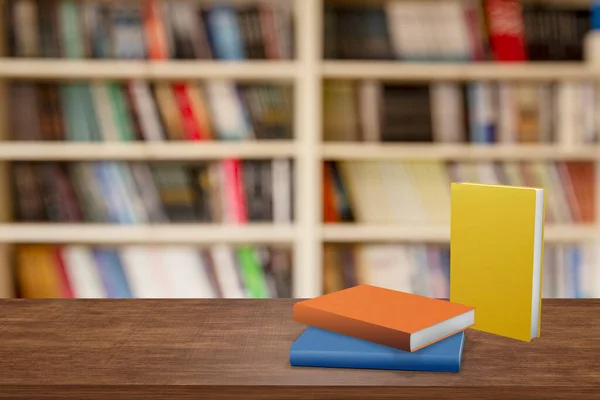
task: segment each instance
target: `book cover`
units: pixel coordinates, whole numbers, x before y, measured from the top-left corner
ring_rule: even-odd
[[[128,89],[132,100],[133,112],[138,115],[142,138],[146,141],[165,141],[165,133],[159,116],[158,107],[154,100],[150,87],[147,82],[140,80],[134,80],[128,83]]]
[[[392,370],[429,371],[436,372],[459,372],[465,338],[464,332],[460,332],[415,352],[408,352],[348,336],[312,327],[308,327],[290,347],[290,365],[295,366],[373,369]]]
[[[93,252],[96,264],[104,288],[109,298],[132,298],[133,296],[125,275],[122,264],[120,260],[118,251],[116,249],[108,248],[97,248]]]
[[[160,254],[162,265],[166,267],[166,273],[175,298],[213,298],[217,297],[216,289],[213,285],[209,277],[208,269],[200,253],[193,247],[181,245],[169,245],[160,247]]]
[[[143,5],[143,21],[146,40],[148,48],[147,50],[149,59],[169,59],[169,46],[165,26],[165,22],[161,15],[161,7],[159,2],[155,0],[147,0]]]
[[[70,0],[66,0],[58,3],[58,25],[60,29],[61,48],[63,49],[63,57],[68,58],[85,58],[85,51],[83,41],[83,36],[79,22],[78,16],[81,3]]]
[[[242,279],[247,292],[248,297],[255,298],[267,298],[271,297],[268,288],[263,267],[260,262],[254,249],[248,246],[241,246],[237,251],[238,262]]]
[[[73,294],[74,298],[106,298],[107,294],[102,282],[93,254],[90,248],[79,245],[68,245],[61,248],[61,256],[64,261],[67,274]]]
[[[54,247],[41,245],[24,245],[17,249],[16,259],[17,263],[16,272],[16,276],[18,279],[21,297],[26,298],[62,298],[64,294],[62,284],[53,250]]]
[[[57,272],[61,288],[61,298],[75,298],[72,287],[66,268],[65,261],[63,258],[61,251],[59,247],[52,247],[51,251],[54,255],[55,265]]]
[[[156,256],[158,255],[155,247],[138,245],[128,245],[120,248],[119,254],[123,269],[124,274],[127,281],[133,298],[162,298],[169,293],[169,282],[164,280],[165,276],[161,271],[162,267],[160,266],[161,260]],[[157,280],[155,276],[160,276],[162,280]]]
[[[221,243],[210,247],[207,251],[211,253],[207,259],[212,259],[213,263],[219,266],[214,271],[219,290],[223,298],[243,298],[248,297],[245,291],[244,283],[241,277],[241,272],[238,266],[236,251],[231,246]]]
[[[235,8],[229,5],[218,5],[206,11],[206,23],[208,35],[208,39],[214,52],[213,56],[217,59],[228,60],[241,60],[247,58],[242,35],[236,15]]]
[[[470,327],[474,320],[474,307],[364,284],[296,303],[293,308],[293,319],[297,322],[399,349],[412,352]]]
[[[538,337],[540,329],[542,269],[543,261],[543,234],[545,207],[544,190],[535,188],[464,183],[452,183],[451,188],[451,260],[450,301],[474,306],[477,311],[473,328],[479,330],[525,341]]]
[[[112,106],[112,111],[118,131],[118,135],[121,141],[133,141],[135,138],[133,123],[127,104],[124,91],[120,85],[112,83],[107,85],[108,95],[110,99],[110,103]]]
[[[528,57],[526,48],[522,5],[520,0],[486,0],[484,4],[485,5],[486,17],[492,51],[496,61],[507,62],[513,62],[526,61]]]
[[[199,132],[200,140],[209,140],[214,138],[214,135],[212,131],[211,120],[207,104],[206,98],[201,87],[199,85],[191,84],[185,87],[187,94],[193,117],[197,123]]]
[[[591,5],[591,29],[595,31],[600,29],[600,0],[592,0]]]
[[[196,117],[192,108],[191,102],[188,91],[189,91],[188,85],[183,83],[175,83],[173,86],[174,98],[179,109],[183,128],[184,139],[190,141],[197,141],[202,140],[202,135],[199,129],[199,122]]]

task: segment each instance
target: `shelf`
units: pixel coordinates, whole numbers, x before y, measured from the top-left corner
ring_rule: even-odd
[[[595,146],[564,148],[557,145],[507,145],[439,144],[409,144],[387,143],[327,143],[322,146],[322,157],[326,160],[469,160],[484,160],[489,159],[506,160],[596,160],[600,159],[600,147]]]
[[[150,75],[152,79],[199,79],[203,78],[222,79],[251,80],[267,80],[271,81],[280,80],[291,80],[295,78],[297,72],[296,63],[292,61],[244,61],[240,62],[212,61],[205,62],[197,61],[177,61],[175,62],[151,63],[150,68]]]
[[[231,61],[173,60],[164,61],[45,59],[32,59],[0,58],[0,78],[27,79],[54,79],[69,80],[92,79],[199,79],[274,80],[293,80],[300,71],[295,61]],[[325,61],[321,64],[321,73],[324,78],[351,79],[416,80],[519,80],[600,79],[600,72],[582,63],[415,63],[388,61]]]
[[[191,160],[233,158],[253,159],[294,157],[296,147],[292,141],[276,141],[218,142],[211,141],[202,143],[184,142],[144,142],[130,143],[108,142],[83,143],[65,142],[6,142],[0,143],[0,160],[57,161],[110,160]]]
[[[483,62],[475,63],[418,63],[395,61],[374,61],[370,62],[352,61],[325,61],[322,66],[322,74],[324,78],[339,79],[372,79],[409,81],[414,80],[446,80],[459,81],[482,80],[533,80],[600,79],[600,72],[582,63],[487,63]]]
[[[0,160],[17,161],[69,161],[102,160],[191,160],[233,158],[254,159],[295,157],[297,147],[293,141],[265,141],[227,142],[136,142],[132,143],[106,142],[14,142],[8,141],[0,143]],[[416,161],[425,160],[436,161],[455,160],[459,161],[470,160],[572,160],[589,161],[600,160],[600,147],[582,147],[564,148],[553,145],[523,145],[515,146],[493,145],[488,146],[464,144],[457,145],[429,144],[361,143],[326,143],[321,146],[321,155],[324,160],[336,161],[353,160],[397,160]]]
[[[52,243],[57,244],[66,243],[89,244],[191,244],[238,243],[289,243],[294,240],[295,230],[291,225],[254,224],[242,225],[196,224],[149,225],[69,224],[20,223],[0,224],[0,242],[9,243]]]
[[[435,226],[428,227],[402,226],[393,225],[387,226],[359,225],[347,224],[327,224],[322,227],[322,240],[329,243],[396,241],[410,243],[421,243],[425,242],[434,243],[448,243],[450,236],[450,230],[449,226],[445,227]],[[554,225],[545,228],[545,241],[550,242],[576,242],[594,240],[598,237],[598,229],[594,226]]]
[[[292,80],[296,75],[296,63],[292,61],[176,61],[153,62],[147,61],[99,60],[24,59],[0,58],[0,78],[27,79],[53,79],[70,80],[93,79],[205,79],[268,80]]]

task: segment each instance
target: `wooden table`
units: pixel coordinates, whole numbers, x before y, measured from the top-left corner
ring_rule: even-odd
[[[0,300],[0,398],[30,398],[107,399],[120,396],[130,399],[290,399],[294,398],[329,399],[545,399],[600,399],[600,300],[544,300],[543,305],[541,337],[529,344],[475,331],[468,331],[460,373],[435,373],[290,367],[288,349],[305,327],[291,320],[292,306],[296,300]]]

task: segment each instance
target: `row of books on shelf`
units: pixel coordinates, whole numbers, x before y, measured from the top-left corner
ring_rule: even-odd
[[[330,293],[363,283],[420,295],[437,298],[449,298],[450,262],[450,249],[448,245],[419,244],[413,245],[385,243],[371,244],[325,244],[323,256],[323,293]],[[546,245],[544,251],[543,281],[542,286],[543,296],[547,298],[600,298],[600,281],[598,277],[598,265],[596,257],[596,247],[590,244],[562,244],[560,245]]]
[[[250,161],[226,160],[217,162],[184,164],[177,163],[105,162],[58,163],[54,162],[19,162],[12,165],[15,214],[17,220],[32,222],[87,222],[129,224],[140,223],[217,222],[230,223],[261,222],[290,223],[293,218],[293,163],[286,158],[269,161],[255,160]]]
[[[591,82],[475,82],[466,83],[444,82],[429,84],[394,84],[368,80],[354,81],[325,81],[323,88],[324,126],[324,141],[410,142],[428,142],[453,143],[468,142],[481,144],[496,143],[512,144],[519,143],[551,143],[560,140],[565,143],[578,144],[597,143],[600,136],[600,120],[597,116],[600,106],[599,85]]]
[[[546,221],[550,223],[567,224],[592,224],[596,222],[595,172],[593,163],[587,162],[464,162],[432,162],[359,161],[351,162],[325,163],[323,169],[323,218],[325,222],[354,222],[380,224],[448,224],[450,216],[450,182],[468,182],[545,188],[547,201]]]
[[[330,3],[326,5],[324,24],[324,57],[330,59],[398,59],[408,61],[480,61],[485,60],[508,61],[577,61],[583,59],[583,41],[591,26],[590,9],[565,2],[548,4],[516,0],[447,0],[442,2],[418,1],[390,1],[382,4],[348,4]]]
[[[193,1],[148,0],[115,2],[60,0],[11,0],[5,13],[10,55],[17,57],[124,59],[291,59],[293,55],[293,20],[291,2],[279,2],[257,1],[250,3],[234,5],[227,2],[216,4],[203,4]]]
[[[185,82],[158,82],[153,84],[143,81],[51,84],[47,83],[15,82],[10,87],[10,129],[15,140],[121,141],[183,141],[270,139],[288,139],[292,137],[292,96],[290,87],[274,85],[239,85],[229,81],[217,80],[204,83]]]
[[[15,249],[16,275],[19,296],[26,298],[246,298],[291,297],[291,250],[286,247],[258,247],[217,245],[204,248],[177,245],[154,247],[150,246],[92,247],[77,245],[51,246],[46,245],[22,245]]]
[[[259,247],[217,245],[201,248],[180,245],[160,246],[127,245],[118,247],[69,245],[58,246],[42,245],[20,245],[15,250],[17,292],[20,297],[34,298],[244,298],[291,297],[291,250],[287,247]],[[324,244],[323,290],[326,294],[363,283],[431,297],[448,298],[450,269],[448,246],[425,244],[412,245],[388,244],[340,245]],[[560,244],[545,247],[542,291],[545,298],[600,298],[600,289],[598,285],[595,247],[588,245]]]

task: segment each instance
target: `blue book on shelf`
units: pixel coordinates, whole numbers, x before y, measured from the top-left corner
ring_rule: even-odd
[[[571,297],[578,298],[583,298],[587,296],[580,284],[581,280],[581,255],[580,250],[578,246],[568,246],[567,251],[569,255],[569,259],[566,264],[567,268],[567,274],[570,274],[571,279],[567,279],[565,280],[571,284],[571,286],[566,293]]]
[[[228,5],[218,5],[207,11],[206,17],[208,39],[214,51],[215,58],[225,60],[241,60],[246,58],[245,50],[241,32],[238,22],[235,8]]]
[[[309,326],[292,345],[290,349],[290,364],[294,366],[344,368],[424,371],[445,372],[459,372],[464,342],[464,332],[458,333],[414,352],[408,352]]]
[[[132,298],[133,296],[128,283],[121,263],[117,251],[113,249],[95,249],[94,254],[102,281],[104,287],[107,292],[109,298]]]

